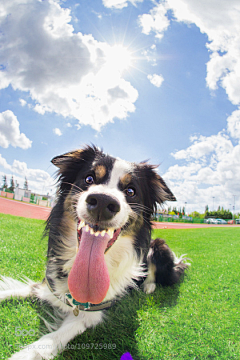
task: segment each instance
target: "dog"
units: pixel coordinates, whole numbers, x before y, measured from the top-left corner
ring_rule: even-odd
[[[57,201],[51,212],[46,224],[45,234],[48,238],[46,275],[42,283],[35,283],[30,280],[20,281],[2,276],[0,296],[1,301],[15,296],[22,297],[34,296],[49,303],[59,313],[58,327],[35,342],[12,356],[12,360],[29,360],[52,359],[61,352],[70,340],[90,327],[94,327],[103,320],[104,311],[109,308],[131,288],[142,286],[144,291],[149,294],[155,290],[157,284],[168,286],[178,283],[188,266],[183,255],[178,259],[162,239],[151,240],[151,219],[157,208],[157,204],[163,204],[166,200],[175,201],[176,199],[164,181],[156,171],[156,167],[147,162],[132,163],[111,156],[92,145],[53,158],[52,162],[58,169],[58,180]]]

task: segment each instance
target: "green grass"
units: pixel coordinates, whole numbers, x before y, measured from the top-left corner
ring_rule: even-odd
[[[240,264],[239,260],[240,248],[240,230],[236,228],[205,228],[188,230],[158,230],[154,231],[154,237],[163,237],[174,251],[179,255],[185,253],[192,259],[192,264],[182,284],[169,288],[158,288],[153,295],[147,295],[142,292],[133,291],[119,302],[116,306],[108,311],[106,321],[94,329],[89,329],[84,333],[73,340],[63,354],[59,355],[56,359],[72,360],[76,359],[87,360],[119,360],[123,353],[129,351],[135,360],[146,360],[175,359],[179,360],[208,359],[240,359],[240,329],[239,280]],[[0,274],[17,278],[25,275],[34,280],[41,281],[44,275],[44,269],[47,240],[41,240],[43,221],[26,219],[0,214],[0,244],[1,248],[0,269]],[[39,329],[43,324],[38,314],[44,315],[44,309],[38,301],[15,299],[2,302],[0,306],[0,326],[1,330],[0,347],[0,358],[7,358],[25,344],[29,344],[39,338]],[[34,329],[34,336],[16,336],[16,327],[23,329]]]

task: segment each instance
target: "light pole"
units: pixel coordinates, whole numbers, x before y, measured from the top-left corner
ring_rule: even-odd
[[[233,195],[234,204],[233,205],[233,212],[232,217],[234,222],[234,218],[235,204],[235,199],[236,195]]]
[[[212,197],[213,199],[213,212],[214,210],[214,198],[216,197]]]

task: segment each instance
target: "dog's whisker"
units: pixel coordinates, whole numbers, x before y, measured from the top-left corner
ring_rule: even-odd
[[[153,211],[154,210],[142,204],[135,203],[131,203],[132,206],[138,208],[147,212],[152,213]]]

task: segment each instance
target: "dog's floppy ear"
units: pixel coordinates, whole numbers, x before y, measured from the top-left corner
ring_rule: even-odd
[[[93,161],[97,155],[101,156],[101,151],[97,147],[93,146],[86,146],[84,148],[66,153],[55,157],[50,161],[59,168],[58,174],[58,182],[60,185],[60,192],[70,189],[72,185],[75,181],[78,174],[80,170],[82,170],[85,166]]]
[[[51,160],[52,164],[56,166],[60,169],[60,172],[63,172],[64,170],[70,162],[75,162],[78,160],[80,160],[83,149],[79,149],[79,150],[72,151],[55,157]]]
[[[142,167],[145,173],[145,177],[146,181],[145,192],[146,192],[144,198],[148,200],[146,201],[148,202],[147,206],[152,209],[153,213],[156,209],[158,204],[162,204],[166,201],[176,201],[175,197],[162,178],[156,171],[157,166],[151,165],[150,165],[145,162],[141,164]]]
[[[164,197],[164,201],[177,201],[175,196],[173,194],[160,175],[156,174],[156,185],[161,187],[160,188],[163,190],[164,194],[163,195]]]
[[[89,160],[93,159],[96,155],[101,153],[101,152],[98,148],[93,145],[94,146],[86,146],[81,149],[79,149],[60,155],[55,157],[51,160],[52,164],[58,167],[59,168],[59,172],[62,173],[66,171],[66,170],[70,171],[69,167],[70,165],[70,169],[73,165],[76,169],[76,165],[80,165],[80,163],[89,161]]]

